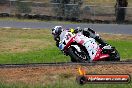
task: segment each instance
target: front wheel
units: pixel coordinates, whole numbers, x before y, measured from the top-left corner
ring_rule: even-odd
[[[71,57],[71,61],[74,62],[88,62],[89,60],[88,54],[86,53],[81,49],[81,52],[78,52],[74,47],[70,47],[68,50],[69,56]]]

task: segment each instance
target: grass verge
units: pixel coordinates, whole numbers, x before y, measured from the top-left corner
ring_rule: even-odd
[[[50,30],[46,29],[33,29],[35,30],[29,29],[0,29],[0,64],[7,64],[29,63],[36,63],[53,62],[65,62],[70,61],[70,58],[66,56],[64,56],[62,52],[55,46],[55,41],[54,43],[53,37],[51,34]],[[132,36],[130,35],[118,35],[106,34],[102,34],[102,38],[106,38],[104,39],[109,42],[112,45],[116,47],[120,54],[122,59],[121,60],[125,59],[132,58],[131,52],[132,50],[132,46],[131,48],[132,42]]]
[[[73,80],[65,80],[65,81],[61,79],[57,81],[55,82],[57,83],[46,85],[39,85],[41,84],[35,85],[30,85],[26,84],[26,85],[22,83],[10,84],[0,83],[0,88],[131,88],[132,86],[132,82],[128,84],[90,84],[80,85],[75,82],[75,80],[71,79]]]
[[[78,22],[67,21],[63,21],[51,20],[47,20],[33,19],[27,19],[29,18],[22,19],[14,17],[0,17],[0,21],[10,21],[23,22],[45,22],[56,23],[60,23],[71,24],[72,23],[77,24]]]

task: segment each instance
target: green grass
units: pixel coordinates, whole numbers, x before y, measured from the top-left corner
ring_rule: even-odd
[[[6,53],[0,54],[0,61],[1,65],[3,63],[9,64],[10,63],[15,63],[13,64],[18,63],[16,64],[24,63],[22,64],[27,63],[38,63],[53,62],[66,62],[70,61],[69,57],[64,56],[62,52],[60,51],[59,50],[59,49],[51,47],[53,48],[49,49],[51,48],[47,49],[42,49],[34,51],[32,51],[21,53]]]
[[[39,22],[41,20],[34,19],[30,20],[32,19],[21,19],[13,17],[0,17],[0,21],[4,21],[2,20],[7,21],[12,21],[25,22]]]
[[[124,83],[120,84],[89,84],[81,85],[77,84],[75,80],[68,79],[64,80],[60,79],[61,80],[57,80],[56,83],[47,85],[43,85],[39,84],[35,85],[31,85],[22,83],[10,84],[0,83],[0,88],[131,88],[132,86],[132,82],[128,84],[122,84]]]
[[[63,55],[63,53],[55,46],[55,42],[54,41],[50,31],[46,29],[38,29],[34,30],[30,29],[26,30],[18,29],[0,29],[0,64],[11,64],[32,63],[57,62],[69,62],[70,60],[71,59],[67,56]],[[107,40],[111,45],[112,45],[116,47],[120,54],[122,59],[120,60],[124,60],[127,59],[132,58],[132,53],[131,55],[132,47],[132,40],[131,42],[132,37],[129,37],[129,39],[123,40],[117,39],[119,40],[111,40],[113,39]],[[106,40],[107,39],[106,37],[108,36],[105,36]],[[114,36],[113,34],[112,38]],[[116,36],[117,38],[119,37],[117,36]]]
[[[0,17],[0,21],[10,21],[23,22],[46,22],[55,23],[59,23],[63,24],[61,23],[67,24],[71,24],[72,23],[77,24],[78,22],[64,21],[50,20],[45,20],[31,19],[25,19],[27,18],[23,19],[12,17]]]
[[[109,43],[114,46],[116,47],[120,54],[122,59],[123,60],[132,58],[132,41],[128,40],[127,41],[123,40],[118,41],[114,40],[112,40],[114,41],[110,40]]]
[[[50,30],[46,29],[33,29],[35,30],[30,29],[26,30],[18,29],[0,29],[0,64],[8,64],[13,63],[11,64],[22,63],[33,63],[52,62],[59,62],[70,61],[70,58],[66,56],[64,56],[62,52],[55,46],[55,43],[51,34]],[[57,77],[56,81],[52,82],[50,83],[50,79],[53,79],[49,77],[49,82],[48,80],[47,84],[43,83],[35,83],[35,85],[32,81],[31,84],[27,84],[23,82],[19,81],[11,82],[7,82],[1,81],[5,79],[4,78],[0,78],[0,88],[131,88],[132,86],[132,82],[129,84],[87,84],[82,86],[77,84],[75,81],[75,75],[73,75],[69,73],[64,73],[66,74],[59,74],[56,76],[54,77]],[[112,45],[116,47],[120,54],[123,59],[121,60],[124,60],[128,58],[132,58],[132,53],[131,55],[132,47],[132,36],[120,35],[113,35],[109,34],[107,35],[102,34],[102,38],[104,38]],[[49,76],[51,75],[46,75]]]
[[[63,82],[61,79],[60,81],[57,81],[59,82],[53,85],[48,85],[47,88],[131,88],[132,87],[132,83],[128,84],[90,84],[80,85],[75,82],[75,80],[69,80],[64,83]]]
[[[1,53],[0,56],[0,62],[1,64],[6,63],[6,64],[13,63],[37,63],[52,62],[66,62],[70,61],[70,58],[66,56],[64,56],[62,52],[60,50],[53,46],[54,47],[47,47],[47,49],[43,49],[32,51],[20,53]],[[130,41],[109,41],[111,45],[115,46],[116,47],[120,54],[122,59],[121,60],[129,59],[132,58],[132,54],[131,53],[132,49],[131,45],[132,47],[132,41],[128,42]]]

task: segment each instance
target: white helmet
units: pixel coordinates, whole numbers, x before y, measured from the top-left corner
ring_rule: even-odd
[[[56,27],[52,28],[52,34],[55,35],[60,35],[63,30],[62,26],[54,26]]]
[[[81,32],[82,31],[81,27],[77,27],[76,29],[75,27],[75,32]]]

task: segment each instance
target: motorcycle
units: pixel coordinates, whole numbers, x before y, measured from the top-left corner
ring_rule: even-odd
[[[71,58],[71,61],[74,62],[85,62],[100,61],[118,61],[120,60],[120,56],[118,52],[115,47],[114,47],[110,45],[105,46],[103,47],[99,44],[96,42],[94,38],[90,38],[85,36],[80,32],[75,34],[72,33],[67,31],[66,33],[65,31],[65,34],[62,40],[61,40],[59,44],[59,48],[64,52],[64,54],[68,56],[68,54]],[[97,33],[95,31],[91,30],[93,33]]]

